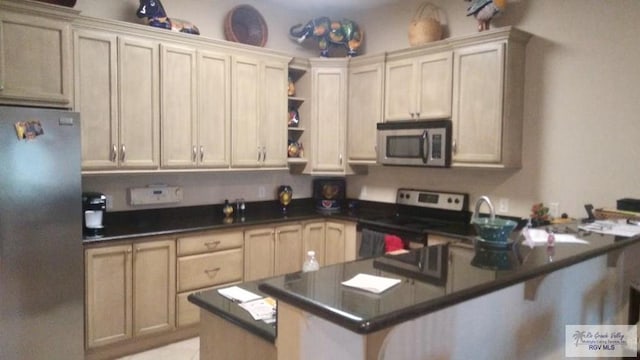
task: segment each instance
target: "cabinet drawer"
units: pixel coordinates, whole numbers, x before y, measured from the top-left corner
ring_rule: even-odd
[[[234,231],[232,232],[212,232],[202,233],[195,235],[182,237],[178,238],[178,248],[177,250],[178,256],[189,255],[207,252],[223,250],[234,248],[241,247],[243,243],[243,231]]]
[[[196,292],[201,292],[215,289],[218,287],[211,287],[207,288],[201,289],[178,294],[176,300],[177,312],[176,310],[177,318],[177,327],[183,327],[199,323],[200,315],[200,309],[201,308],[188,301],[188,296]],[[239,284],[240,282],[230,283],[222,285],[222,287],[229,286],[235,284]]]
[[[242,249],[229,250],[182,257],[178,258],[178,292],[186,291],[236,281],[241,281],[243,274],[243,254]]]

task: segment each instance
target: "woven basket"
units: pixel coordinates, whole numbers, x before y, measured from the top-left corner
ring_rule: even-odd
[[[430,42],[440,40],[442,35],[442,29],[439,16],[439,9],[431,3],[425,2],[418,7],[409,25],[408,37],[410,46],[419,46],[424,45]]]
[[[227,13],[224,23],[224,31],[226,40],[262,47],[266,44],[268,36],[268,30],[264,19],[256,9],[249,5],[240,5],[235,7]]]

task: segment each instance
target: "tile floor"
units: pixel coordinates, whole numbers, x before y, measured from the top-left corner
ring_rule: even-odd
[[[199,337],[195,337],[190,339],[178,342],[143,352],[127,356],[117,359],[118,360],[199,360]]]

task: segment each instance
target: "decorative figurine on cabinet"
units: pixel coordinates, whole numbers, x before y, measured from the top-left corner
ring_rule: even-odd
[[[471,1],[471,3],[467,10],[467,17],[472,15],[478,20],[478,31],[482,31],[490,29],[490,23],[493,18],[506,9],[507,0],[464,0],[467,1]]]
[[[136,13],[139,18],[146,18],[150,26],[168,29],[173,31],[187,33],[196,35],[200,34],[199,29],[193,24],[184,20],[168,18],[165,9],[159,0],[139,0],[139,7]]]
[[[352,57],[357,55],[357,51],[361,45],[364,38],[364,34],[356,23],[350,20],[346,19],[339,21],[333,21],[326,17],[320,17],[312,20],[303,26],[302,24],[293,25],[290,29],[290,35],[300,43],[309,37],[318,41],[318,45],[321,51],[320,56],[325,57],[329,57],[329,48],[332,46],[344,46],[347,50],[347,56]]]

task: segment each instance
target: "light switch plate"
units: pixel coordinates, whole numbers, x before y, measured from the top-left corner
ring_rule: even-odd
[[[129,204],[133,206],[162,204],[175,203],[181,202],[183,199],[183,192],[181,187],[175,186],[159,186],[155,185],[141,188],[129,188],[128,190]]]

